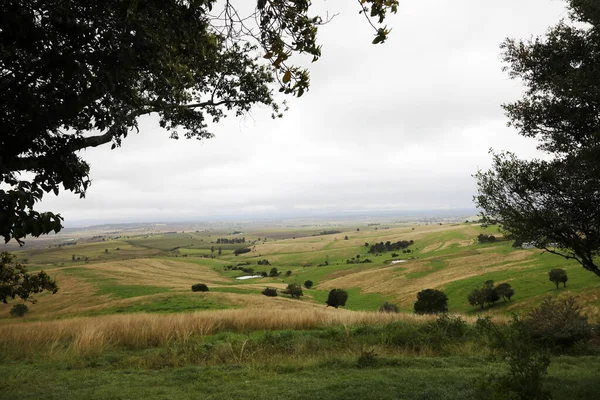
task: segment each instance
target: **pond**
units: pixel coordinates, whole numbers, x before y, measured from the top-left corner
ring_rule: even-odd
[[[251,276],[243,276],[235,278],[238,280],[243,280],[257,278],[262,278],[262,275],[253,275]]]

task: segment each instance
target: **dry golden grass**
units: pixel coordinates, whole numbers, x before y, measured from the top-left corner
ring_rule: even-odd
[[[30,314],[38,318],[45,318],[76,313],[88,310],[100,305],[105,307],[110,306],[111,300],[110,296],[106,295],[94,295],[96,287],[84,279],[56,271],[51,271],[52,276],[56,278],[59,285],[59,291],[55,294],[45,293],[34,296],[39,301],[34,304],[28,303]],[[10,318],[9,311],[13,304],[0,304],[0,316],[6,318]]]
[[[90,264],[79,267],[92,271],[99,276],[115,279],[121,284],[128,284],[143,285],[165,287],[173,289],[188,289],[193,284],[198,282],[209,283],[226,283],[233,280],[222,276],[209,267],[196,264],[172,260],[158,259],[135,259],[133,260],[114,261],[95,264]]]
[[[225,331],[238,332],[247,332],[256,330],[305,329],[338,325],[350,325],[383,323],[399,320],[427,320],[431,317],[420,317],[408,314],[396,314],[357,312],[319,308],[297,310],[281,309],[267,309],[261,308],[252,308],[166,315],[144,314],[117,315],[91,318],[79,318],[41,322],[6,324],[0,326],[0,352],[7,353],[15,349],[32,350],[66,345],[77,353],[98,351],[110,346],[117,347],[121,346],[141,348],[164,345],[174,340],[186,340],[195,335],[207,335]]]
[[[434,316],[419,316],[412,314],[399,314],[367,312],[355,312],[344,310],[326,309],[321,306],[302,309],[267,309],[263,307],[166,315],[144,314],[117,315],[88,318],[78,318],[41,322],[5,324],[0,326],[0,353],[7,354],[17,351],[23,353],[44,350],[50,351],[59,347],[78,354],[82,354],[100,351],[110,347],[144,348],[165,345],[173,341],[186,341],[194,336],[214,334],[220,332],[244,332],[287,329],[306,330],[320,327],[382,324],[397,321],[425,322],[434,319]],[[465,320],[472,322],[473,318],[466,317]]]

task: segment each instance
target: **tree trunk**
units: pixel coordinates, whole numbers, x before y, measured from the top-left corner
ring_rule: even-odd
[[[556,286],[557,291],[559,288],[559,282],[557,281],[555,282]]]

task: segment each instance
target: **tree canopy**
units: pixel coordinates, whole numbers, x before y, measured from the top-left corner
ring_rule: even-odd
[[[444,292],[439,290],[433,289],[424,289],[417,294],[417,300],[414,304],[414,312],[417,314],[430,314],[445,313],[449,310],[447,305],[448,299]]]
[[[600,49],[600,6],[595,2],[587,0],[568,0],[569,17],[552,27],[544,36],[524,41],[508,39],[502,44],[504,62],[511,78],[522,80],[526,88],[522,99],[503,106],[509,119],[509,125],[515,127],[520,135],[538,140],[538,149],[549,155],[542,159],[524,160],[511,153],[494,153],[492,170],[477,173],[478,195],[474,200],[487,219],[499,222],[504,231],[520,241],[526,241],[539,248],[578,262],[587,270],[600,276],[597,258],[600,251],[600,146]]]
[[[15,256],[6,252],[0,252],[0,301],[7,303],[9,299],[20,298],[25,301],[36,302],[30,295],[48,291],[55,293],[59,290],[55,282],[43,271],[36,274],[30,274],[24,266],[15,261]]]
[[[275,90],[288,95],[301,96],[309,89],[309,71],[291,62],[294,55],[306,55],[314,62],[322,55],[317,38],[318,28],[330,20],[313,14],[311,0],[257,0],[246,14],[242,10],[249,3],[211,0],[147,0],[142,2],[117,0],[94,2],[79,0],[6,0],[0,6],[2,25],[0,33],[0,181],[0,235],[6,241],[60,231],[62,218],[59,214],[37,211],[34,206],[47,192],[58,194],[60,187],[84,197],[90,183],[90,167],[81,156],[79,150],[111,143],[114,149],[138,124],[138,117],[149,114],[158,114],[160,126],[169,131],[172,138],[211,138],[209,123],[218,121],[230,114],[241,115],[260,103],[271,108],[273,117],[278,117],[285,106]],[[398,0],[359,0],[358,12],[363,13],[375,30],[374,44],[383,43],[390,31],[383,24],[388,13],[397,11]]]

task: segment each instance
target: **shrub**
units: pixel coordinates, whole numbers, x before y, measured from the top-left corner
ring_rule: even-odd
[[[270,262],[266,259],[261,259],[263,260],[258,260],[257,263],[259,265],[270,265]]]
[[[340,306],[345,306],[348,298],[348,295],[346,291],[342,289],[332,289],[329,293],[328,298],[326,301],[327,306],[331,306],[336,308],[336,309]]]
[[[551,346],[567,347],[572,345],[581,340],[586,339],[590,336],[592,331],[591,327],[588,323],[587,318],[581,314],[581,309],[572,295],[562,300],[554,300],[551,298],[546,298],[541,305],[532,311],[528,316],[525,321],[529,328],[533,338]]]
[[[566,287],[566,283],[568,279],[566,272],[564,269],[556,268],[558,269],[554,269],[549,272],[549,280],[554,283],[555,283],[557,290],[559,287],[559,283],[563,283],[563,287]]]
[[[484,379],[479,379],[475,382],[475,398],[485,398],[489,400],[511,399],[544,400],[552,399],[550,395],[543,387],[544,381],[550,361],[549,357],[540,351],[532,340],[528,325],[516,317],[512,324],[503,333],[503,350],[501,354],[502,358],[508,362],[508,373],[504,374],[487,375]]]
[[[279,275],[280,275],[280,273],[277,268],[274,267],[270,270],[269,275],[271,277],[275,277]]]
[[[289,294],[292,297],[298,299],[302,296],[303,296],[303,292],[301,286],[297,284],[293,283],[288,285],[284,292],[285,294]]]
[[[414,312],[418,314],[423,314],[444,313],[448,311],[447,303],[448,299],[444,292],[434,289],[425,289],[417,294],[417,300],[414,305]]]
[[[291,270],[287,270],[285,275],[288,277],[292,275],[292,271]]]
[[[381,307],[380,306],[379,312],[396,313],[400,312],[399,311],[399,309],[397,305],[386,301]]]
[[[304,283],[304,287],[308,289],[309,289],[313,286],[313,282],[310,280],[306,280]]]
[[[13,317],[23,317],[29,310],[26,304],[16,304],[11,308],[10,313]]]
[[[267,277],[268,275],[266,271],[263,271],[259,274],[263,277]]]
[[[209,289],[207,285],[203,283],[198,283],[193,285],[192,286],[192,291],[195,292],[205,292],[209,291]]]
[[[360,356],[358,357],[357,362],[357,366],[360,368],[372,367],[376,366],[377,362],[377,358],[378,354],[372,349],[368,351],[362,351]]]
[[[276,288],[266,287],[261,293],[264,295],[268,297],[275,297],[278,295],[277,290]]]

